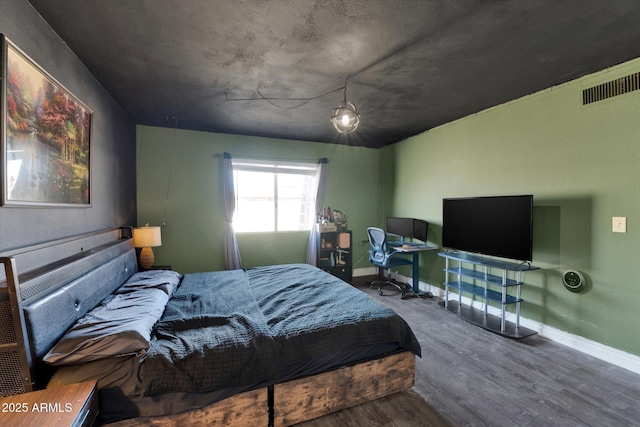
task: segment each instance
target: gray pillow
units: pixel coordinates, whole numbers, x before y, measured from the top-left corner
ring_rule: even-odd
[[[119,289],[114,292],[116,294],[126,293],[142,289],[153,288],[161,289],[170,297],[179,285],[182,275],[174,271],[168,270],[148,270],[150,271],[139,272],[132,275]]]
[[[164,290],[155,288],[149,288],[131,292],[112,295],[106,299],[98,306],[77,321],[42,359],[48,363],[56,366],[78,364],[110,357],[144,353],[150,344],[150,336],[152,328],[162,315],[169,297]]]

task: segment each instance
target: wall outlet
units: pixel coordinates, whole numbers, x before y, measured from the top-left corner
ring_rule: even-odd
[[[613,217],[612,220],[612,231],[618,233],[626,233],[627,222],[627,218],[625,217]]]

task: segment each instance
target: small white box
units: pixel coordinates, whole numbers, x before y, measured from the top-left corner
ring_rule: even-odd
[[[326,222],[328,223],[319,223],[318,226],[320,232],[333,232],[337,231],[337,225],[334,223]]]

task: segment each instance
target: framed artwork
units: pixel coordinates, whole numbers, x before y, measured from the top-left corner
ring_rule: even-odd
[[[87,207],[91,205],[90,179],[91,175],[90,147],[91,139],[92,111],[5,37],[1,34],[1,92],[2,182],[2,205]]]

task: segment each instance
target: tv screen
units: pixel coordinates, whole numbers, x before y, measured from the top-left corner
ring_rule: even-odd
[[[532,261],[532,227],[533,195],[528,195],[510,196],[461,198],[451,198],[443,199],[443,218],[442,245],[448,248],[511,259],[525,261]]]
[[[423,220],[411,218],[387,217],[387,233],[394,234],[405,238],[416,239],[423,242],[427,242],[428,223]]]

